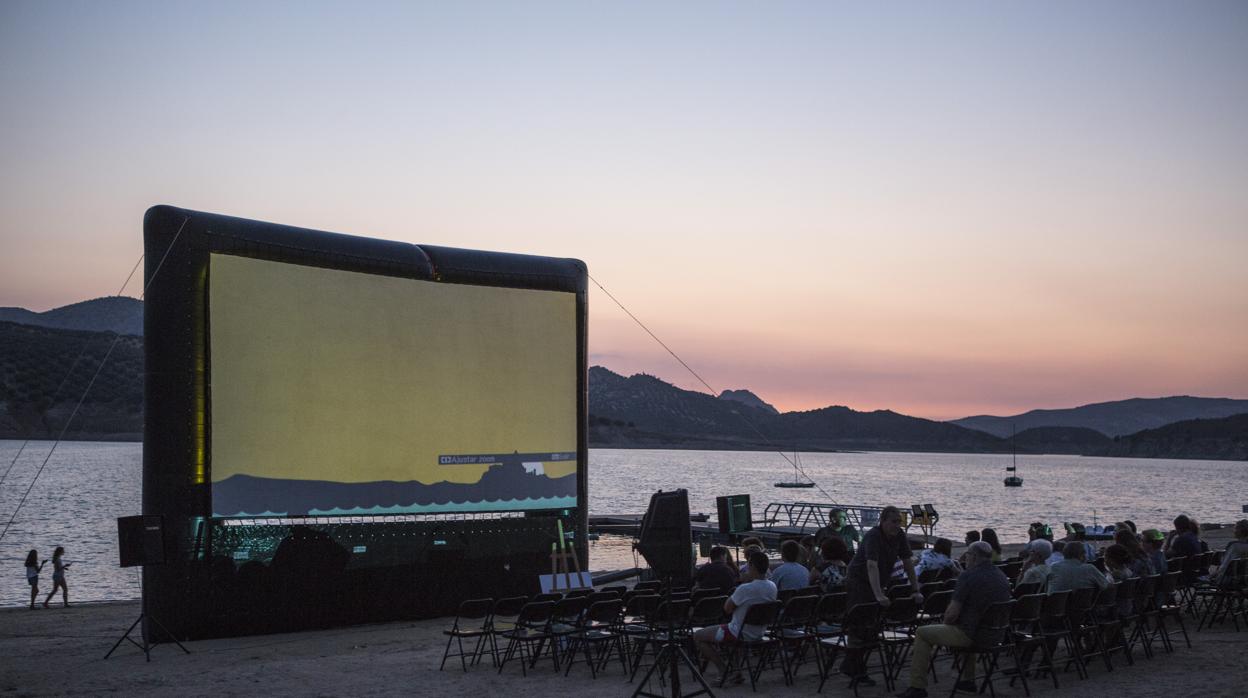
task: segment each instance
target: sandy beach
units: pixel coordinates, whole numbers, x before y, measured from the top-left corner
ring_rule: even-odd
[[[72,605],[45,610],[3,609],[0,618],[0,693],[19,696],[122,694],[200,696],[242,695],[339,696],[409,695],[476,696],[505,694],[516,697],[561,695],[628,696],[636,686],[623,681],[617,664],[595,681],[581,665],[566,678],[544,663],[524,678],[513,662],[500,677],[487,663],[464,674],[451,660],[444,672],[437,669],[443,648],[443,620],[387,623],[321,631],[190,642],[188,656],[172,644],[157,646],[149,664],[138,649],[126,644],[108,661],[103,656],[139,613],[138,602]],[[1073,672],[1061,675],[1060,691],[1046,681],[1033,681],[1033,694],[1102,698],[1108,695],[1155,696],[1241,696],[1248,679],[1248,664],[1242,660],[1248,647],[1248,631],[1238,633],[1228,624],[1193,634],[1193,650],[1180,647],[1171,655],[1160,653],[1151,661],[1137,654],[1135,667],[1126,667],[1119,658],[1112,674],[1095,664],[1089,680],[1079,681]],[[784,686],[779,672],[768,672],[762,677],[758,695],[811,695],[819,683],[813,664],[803,666],[794,686]],[[843,681],[834,680],[824,690],[825,695],[852,696]],[[748,684],[717,691],[722,695],[751,695]],[[996,690],[1003,696],[1023,696],[1023,691],[1000,682]],[[888,695],[882,686],[861,691],[866,698]]]

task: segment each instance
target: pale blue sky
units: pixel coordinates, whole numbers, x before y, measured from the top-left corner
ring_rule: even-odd
[[[1146,395],[1185,393],[1248,397],[1248,79],[1248,3],[897,3],[850,6],[821,3],[6,3],[0,4],[0,207],[0,304],[42,309],[114,292],[141,251],[141,212],[156,203],[415,242],[581,257],[594,275],[720,388],[748,386],[784,409],[838,403],[944,417]],[[591,296],[591,350],[596,360],[624,373],[643,369],[688,386],[689,379],[597,292]]]

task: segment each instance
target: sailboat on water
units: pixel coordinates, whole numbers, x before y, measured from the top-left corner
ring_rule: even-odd
[[[811,488],[816,484],[812,481],[800,479],[800,469],[797,449],[795,447],[793,460],[794,470],[794,481],[781,481],[774,483],[774,486],[780,488]]]
[[[1023,479],[1017,475],[1017,456],[1015,440],[1016,433],[1012,430],[1012,465],[1006,468],[1008,475],[1004,479],[1004,485],[1007,487],[1021,487],[1023,484]]]

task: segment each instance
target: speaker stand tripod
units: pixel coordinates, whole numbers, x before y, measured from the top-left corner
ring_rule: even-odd
[[[108,659],[122,643],[127,641],[134,645],[144,652],[147,663],[151,660],[150,653],[152,648],[161,643],[149,641],[148,636],[147,625],[143,623],[145,619],[156,625],[175,644],[187,654],[190,654],[189,650],[179,642],[173,634],[156,618],[146,611],[146,598],[141,589],[141,612],[135,621],[109,651],[103,659]],[[130,636],[139,627],[139,635],[142,640],[141,644]]]
[[[714,698],[714,694],[695,663],[691,660],[679,641],[675,638],[673,620],[668,612],[668,626],[666,636],[659,653],[634,692],[632,698],[644,697],[649,698],[690,698],[704,694]],[[643,690],[648,684],[652,676],[661,667],[669,673],[669,693],[665,694],[647,692]],[[680,667],[682,662],[702,689],[687,694],[681,692]],[[671,576],[666,579],[666,588],[664,596],[665,603],[671,603]]]

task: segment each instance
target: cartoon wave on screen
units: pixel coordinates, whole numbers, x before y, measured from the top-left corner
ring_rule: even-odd
[[[239,474],[214,484],[213,499],[214,515],[222,517],[268,515],[288,516],[319,515],[327,516],[446,512],[450,511],[495,510],[502,504],[515,509],[547,509],[574,506],[576,501],[576,471],[560,476],[550,476],[545,471],[548,463],[567,464],[576,454],[560,452],[543,454],[512,454],[505,456],[467,456],[443,457],[471,459],[474,464],[491,463],[479,481],[472,483],[441,482],[426,484],[415,481],[402,482],[386,481],[351,483],[259,477]]]

